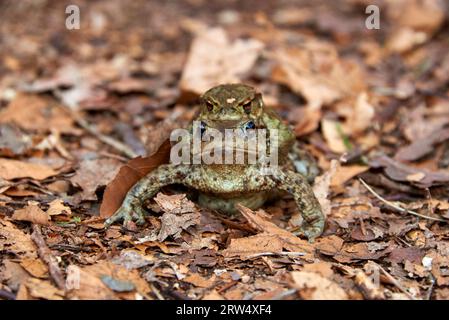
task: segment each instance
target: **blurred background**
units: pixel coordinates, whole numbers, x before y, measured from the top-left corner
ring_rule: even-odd
[[[449,53],[448,1],[439,0],[331,0],[227,1],[222,0],[144,1],[98,1],[0,0],[0,248],[8,248],[15,261],[4,259],[7,272],[0,271],[0,294],[8,298],[61,298],[63,293],[46,289],[50,284],[45,268],[25,285],[22,278],[9,276],[22,271],[15,258],[25,254],[34,263],[37,255],[29,237],[30,226],[23,220],[44,225],[43,234],[63,265],[89,265],[93,275],[112,266],[107,259],[127,247],[152,256],[150,261],[172,261],[177,269],[157,267],[141,274],[152,285],[151,297],[234,299],[332,298],[337,299],[449,299],[448,252],[449,186]],[[181,230],[187,223],[179,222],[179,239],[139,244],[131,242],[132,232],[121,230],[118,225],[106,231],[97,215],[106,216],[111,213],[99,207],[120,201],[127,189],[120,183],[137,181],[143,174],[138,170],[160,164],[157,152],[150,165],[142,163],[126,174],[116,175],[126,162],[135,156],[153,154],[174,128],[184,126],[196,116],[198,96],[218,83],[243,82],[254,86],[263,93],[265,103],[276,110],[291,126],[300,144],[314,156],[323,176],[314,189],[327,216],[325,233],[310,249],[318,255],[308,261],[292,254],[266,258],[266,243],[273,243],[271,236],[276,232],[284,239],[291,219],[298,219],[298,210],[291,198],[281,200],[264,208],[270,215],[258,216],[270,229],[256,235],[243,217],[221,218],[204,210],[188,233]],[[137,298],[132,292],[114,292],[97,279],[100,297],[90,282],[74,296],[81,298]],[[389,280],[374,289],[366,272],[375,260]],[[76,5],[80,12],[80,29],[67,29],[68,5]],[[303,240],[291,239],[275,248],[302,252],[309,243],[298,249],[289,245]],[[375,187],[380,197],[371,195],[357,177]],[[159,217],[150,215],[151,232],[161,225]],[[239,251],[242,246],[259,258],[249,260]],[[122,187],[117,194],[104,192],[107,184]],[[378,14],[379,28],[368,28]],[[177,271],[193,277],[181,282]],[[164,196],[167,202],[179,203],[176,197]],[[404,210],[393,209],[387,201],[393,201]],[[215,273],[215,265],[232,271]],[[152,205],[151,210],[160,214],[161,210]]]

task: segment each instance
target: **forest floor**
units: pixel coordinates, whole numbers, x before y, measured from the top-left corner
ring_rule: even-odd
[[[436,0],[265,1],[69,1],[80,7],[80,29],[66,29],[66,1],[5,1],[0,5],[0,299],[442,299],[449,299],[449,32],[446,2]],[[166,188],[147,204],[148,218],[145,227],[115,224],[106,230],[103,224],[131,184],[146,170],[167,160],[161,146],[174,128],[187,126],[197,113],[198,96],[216,84],[232,82],[249,83],[262,93],[266,105],[276,110],[292,127],[298,140],[316,159],[321,172],[313,187],[327,217],[324,233],[312,244],[291,234],[291,219],[298,219],[297,207],[290,197],[268,204],[256,212],[242,208],[242,215],[230,217],[208,211],[183,196],[179,188]],[[380,7],[380,29],[367,29],[365,7],[374,3]]]

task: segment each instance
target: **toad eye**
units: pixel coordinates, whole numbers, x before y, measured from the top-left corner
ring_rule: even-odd
[[[249,114],[251,111],[251,101],[250,101],[246,103],[242,106],[245,113]]]
[[[245,130],[248,130],[255,129],[256,126],[254,122],[252,121],[248,121],[245,125]]]
[[[213,106],[210,102],[206,101],[206,103],[205,101],[206,107],[209,112],[213,110]]]

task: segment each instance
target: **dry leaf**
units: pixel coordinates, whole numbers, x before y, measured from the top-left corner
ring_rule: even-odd
[[[37,95],[27,94],[18,94],[13,101],[11,101],[7,107],[0,111],[0,123],[13,123],[22,128],[28,130],[37,130],[46,131],[55,130],[59,132],[77,134],[81,131],[75,128],[72,120],[65,111],[55,106],[55,102]]]
[[[345,127],[349,132],[352,136],[356,136],[362,133],[368,128],[373,125],[373,119],[375,114],[375,110],[373,106],[368,101],[368,96],[366,92],[361,92],[357,97],[355,105],[350,115],[346,121]]]
[[[279,49],[274,52],[273,57],[277,63],[272,76],[274,80],[287,85],[294,91],[302,95],[307,100],[308,106],[312,109],[320,109],[323,104],[330,104],[346,96],[362,90],[364,86],[364,83],[361,71],[356,65],[341,61],[338,56],[337,50],[331,44],[307,39],[300,48]]]
[[[49,225],[50,223],[50,216],[36,205],[32,204],[21,209],[15,210],[12,219],[16,220],[27,221],[38,224],[45,225]]]
[[[20,261],[20,265],[30,274],[34,277],[41,278],[45,277],[48,273],[48,269],[47,265],[43,263],[41,259],[35,259],[25,258]]]
[[[273,223],[267,220],[266,214],[263,210],[253,211],[245,207],[238,205],[237,207],[242,214],[248,221],[252,227],[259,231],[262,231],[261,235],[266,236],[274,236],[278,238],[282,241],[282,246],[287,250],[294,252],[300,252],[304,253],[303,259],[310,259],[314,250],[312,246],[306,241],[299,238],[288,231],[280,228]]]
[[[189,227],[200,223],[201,215],[194,203],[187,199],[185,194],[168,196],[159,193],[155,199],[165,213],[161,216],[161,227],[157,239],[161,242],[171,235],[175,239],[181,236],[181,232],[189,228]]]
[[[39,279],[33,278],[29,278],[25,283],[25,285],[28,290],[28,292],[32,297],[37,298],[51,300],[63,300],[64,291],[60,290],[55,287],[48,281],[44,281]]]
[[[184,68],[180,83],[181,89],[187,92],[192,92],[196,94],[201,94],[212,87],[220,84],[240,82],[243,76],[251,69],[259,55],[263,47],[262,43],[253,39],[244,40],[240,38],[231,44],[224,30],[220,28],[214,28],[200,34],[193,40],[187,61]]]
[[[0,219],[0,251],[8,251],[20,256],[34,259],[37,258],[37,250],[34,243],[31,239],[30,235],[25,233],[19,229],[12,223],[5,219]]]
[[[71,210],[69,206],[64,205],[63,201],[59,199],[56,199],[49,203],[49,207],[46,211],[49,216],[60,215],[60,214],[71,215]]]
[[[138,157],[131,160],[123,166],[120,169],[118,173],[110,183],[106,187],[100,209],[100,216],[106,218],[112,215],[121,205],[129,189],[140,179],[163,163],[168,163],[171,146],[169,140],[166,140],[153,155],[146,157]]]
[[[76,174],[71,179],[72,183],[81,187],[82,189],[81,200],[92,201],[98,200],[95,192],[98,187],[106,185],[112,180],[119,170],[120,162],[114,159],[106,158],[108,159],[102,159],[84,160],[80,163],[80,167],[76,170]]]
[[[322,133],[325,139],[328,146],[333,152],[338,153],[343,153],[347,151],[347,148],[344,143],[342,135],[343,133],[338,130],[339,123],[336,121],[328,119],[321,119],[321,127]]]
[[[295,271],[290,273],[293,280],[293,287],[300,289],[299,293],[302,298],[309,300],[347,300],[348,296],[342,288],[334,282],[324,277],[317,273],[301,271]]]
[[[55,175],[58,173],[52,167],[42,164],[38,164],[25,162],[16,160],[4,159],[0,159],[0,178],[4,179],[9,180],[20,178],[27,178],[27,177],[38,180],[42,180]]]
[[[215,284],[216,280],[216,276],[214,275],[213,275],[207,279],[203,277],[197,273],[194,273],[189,275],[182,279],[182,281],[190,283],[197,287],[202,288],[207,288],[211,287]]]

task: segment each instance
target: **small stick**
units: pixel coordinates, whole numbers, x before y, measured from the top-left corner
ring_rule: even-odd
[[[264,256],[289,256],[294,257],[303,256],[306,254],[302,252],[291,252],[283,251],[281,252],[263,252],[251,255],[247,257],[249,259]]]
[[[406,209],[403,208],[383,198],[372,189],[363,179],[359,178],[359,180],[365,187],[369,191],[377,198],[387,205],[401,212],[403,212],[411,214],[425,219],[442,222],[448,222],[445,220],[440,218],[432,217],[425,215],[423,215],[414,211]]]
[[[378,264],[374,262],[373,262],[384,274],[391,282],[394,286],[395,286],[402,292],[406,295],[412,300],[418,300],[408,292],[398,281],[381,266]]]
[[[32,240],[34,241],[38,248],[38,253],[40,258],[47,264],[49,268],[49,272],[51,277],[59,289],[65,290],[65,282],[62,271],[59,267],[58,262],[51,252],[46,243],[44,239],[39,225],[33,224],[32,228],[33,232],[31,236]]]
[[[151,283],[150,282],[150,287],[153,292],[157,298],[157,299],[161,300],[165,300],[165,299],[157,288]]]

